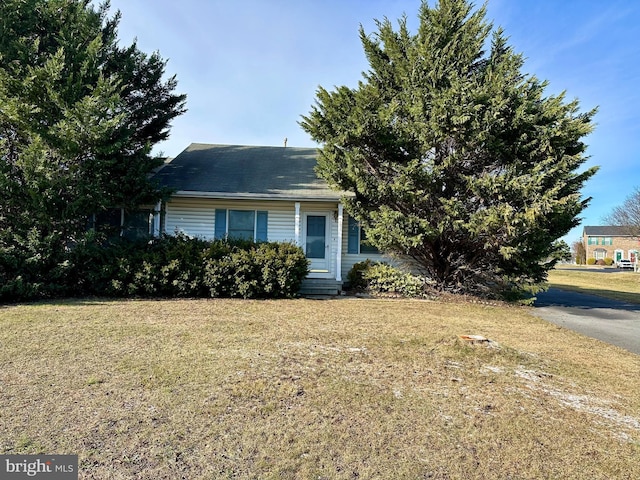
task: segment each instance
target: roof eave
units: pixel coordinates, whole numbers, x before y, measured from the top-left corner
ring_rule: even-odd
[[[172,193],[172,197],[211,199],[219,199],[258,200],[300,201],[340,201],[343,196],[350,196],[348,192],[325,195],[295,195],[288,192],[263,193],[237,192],[232,193],[228,192],[216,192],[188,191],[183,190]]]

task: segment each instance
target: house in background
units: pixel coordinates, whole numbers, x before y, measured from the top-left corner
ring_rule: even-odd
[[[633,263],[638,262],[638,254],[640,250],[640,245],[638,237],[630,235],[625,227],[615,226],[584,226],[582,240],[586,253],[586,258],[594,258],[598,260],[606,258],[611,258],[616,262],[623,260],[629,260]]]
[[[341,202],[342,193],[332,190],[315,172],[318,150],[311,148],[275,147],[199,144],[194,143],[163,167],[154,177],[164,187],[169,187],[175,192],[162,208],[163,220],[154,230],[168,234],[180,233],[209,240],[232,237],[264,241],[291,242],[302,248],[310,262],[310,279],[325,283],[331,289],[340,289],[348,272],[355,263],[366,259],[383,260],[383,256],[366,242],[366,236],[355,220],[347,215]]]

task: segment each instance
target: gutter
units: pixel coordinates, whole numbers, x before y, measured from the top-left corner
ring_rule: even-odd
[[[209,199],[231,199],[254,200],[261,200],[306,201],[332,201],[339,202],[343,196],[351,196],[352,194],[345,192],[341,194],[327,195],[296,195],[290,192],[280,193],[266,193],[262,194],[252,193],[207,192],[193,191],[177,191],[170,196],[173,197]]]

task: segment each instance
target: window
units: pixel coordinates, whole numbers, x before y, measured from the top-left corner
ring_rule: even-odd
[[[603,260],[606,256],[607,251],[604,249],[595,249],[594,252],[594,258],[597,260]]]
[[[588,245],[598,245],[598,239],[597,237],[593,237],[589,236],[588,239]]]
[[[126,211],[125,210],[122,228],[122,236],[131,240],[136,240],[150,237],[153,232],[153,213],[148,210],[138,210],[130,212]]]
[[[322,215],[307,215],[306,234],[306,254],[307,258],[315,258],[324,259],[326,254],[325,250],[326,236],[326,216]]]
[[[613,241],[612,237],[604,237],[602,240],[602,245],[613,245]]]
[[[361,227],[355,219],[349,216],[348,221],[348,244],[347,253],[352,254],[380,254],[379,250],[375,247],[367,243],[365,230]]]
[[[244,210],[238,210],[216,209],[215,214],[215,222],[214,235],[216,239],[230,238],[251,240],[256,241],[267,241],[267,233],[268,211]]]
[[[228,215],[228,219],[227,236],[230,238],[252,240],[254,239],[255,217],[255,212],[253,211],[229,210]]]
[[[129,211],[121,208],[112,208],[93,216],[91,228],[104,233],[111,239],[122,237],[132,240],[144,239],[153,235],[154,213],[153,208],[142,208],[138,210]]]

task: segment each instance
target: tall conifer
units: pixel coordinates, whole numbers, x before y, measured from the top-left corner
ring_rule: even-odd
[[[160,161],[150,155],[151,147],[168,137],[170,121],[185,111],[185,96],[174,93],[177,84],[175,77],[163,79],[166,63],[157,53],[146,55],[136,45],[120,46],[116,35],[120,14],[108,18],[108,2],[96,8],[87,0],[1,0],[0,5],[0,288],[15,277],[38,279],[56,265],[62,251],[70,246],[87,228],[87,217],[111,207],[134,208],[144,202],[156,202],[160,193],[149,180],[149,175]]]
[[[345,198],[346,209],[365,227],[369,241],[380,249],[411,257],[443,290],[493,296],[520,293],[544,281],[548,270],[553,266],[562,243],[556,241],[580,222],[578,216],[589,202],[579,194],[584,182],[594,174],[597,168],[579,170],[586,160],[583,137],[591,132],[595,110],[580,112],[578,101],[565,101],[564,95],[545,95],[547,83],[522,72],[523,58],[510,47],[501,28],[494,31],[485,18],[485,6],[475,9],[467,0],[440,0],[433,9],[424,1],[419,12],[420,25],[416,34],[409,33],[406,18],[401,18],[396,30],[388,19],[377,22],[378,32],[369,36],[361,27],[360,36],[370,67],[356,88],[341,86],[331,92],[319,86],[316,103],[308,115],[302,117],[301,126],[321,145],[318,173],[334,187],[355,194]]]

